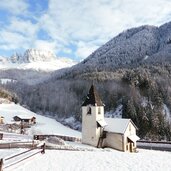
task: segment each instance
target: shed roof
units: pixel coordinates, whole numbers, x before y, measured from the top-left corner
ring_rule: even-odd
[[[101,100],[99,95],[95,87],[93,86],[95,85],[92,85],[86,98],[83,104],[81,105],[84,106],[90,105],[97,106],[104,106],[104,105]]]
[[[35,118],[35,116],[31,116],[23,115],[17,115],[13,117],[17,117],[21,119],[30,119]]]
[[[105,118],[105,120],[107,124],[107,125],[104,130],[108,132],[111,132],[124,134],[124,131],[125,133],[127,127],[128,127],[129,122],[131,122],[134,126],[136,128],[137,130],[137,128],[134,123],[133,123],[131,119],[117,118]]]

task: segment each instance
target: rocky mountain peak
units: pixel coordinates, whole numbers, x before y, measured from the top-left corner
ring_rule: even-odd
[[[35,62],[39,61],[46,62],[51,61],[56,59],[56,58],[55,54],[50,51],[44,50],[33,49],[30,49],[26,50],[26,51],[23,56],[23,61],[26,62]]]

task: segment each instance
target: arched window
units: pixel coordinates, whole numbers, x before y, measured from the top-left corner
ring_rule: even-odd
[[[87,114],[91,115],[91,107],[88,107],[87,110]]]
[[[131,133],[131,124],[129,124],[129,130]]]
[[[98,114],[101,114],[101,109],[102,108],[98,107]]]

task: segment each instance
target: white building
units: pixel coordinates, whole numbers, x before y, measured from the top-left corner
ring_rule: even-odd
[[[122,151],[128,151],[132,152],[136,151],[136,142],[139,138],[136,134],[136,130],[137,128],[131,119],[106,118],[104,118],[104,105],[101,100],[94,86],[92,85],[90,89],[86,99],[82,105],[82,143],[91,145],[97,147],[109,147]]]

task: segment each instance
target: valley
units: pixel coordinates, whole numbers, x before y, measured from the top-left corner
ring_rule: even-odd
[[[14,64],[18,63],[16,59],[23,65],[31,65],[35,63],[38,66],[45,62],[44,70],[35,70],[34,67],[27,70],[14,69],[2,70],[0,77],[3,79],[13,79],[17,81],[13,83],[1,84],[4,88],[17,94],[20,103],[35,112],[55,118],[59,121],[75,129],[81,130],[81,122],[80,108],[88,90],[92,83],[96,85],[104,101],[106,113],[107,117],[115,117],[115,110],[122,104],[122,108],[120,116],[126,118],[131,118],[139,128],[139,137],[149,140],[170,140],[171,135],[170,126],[170,109],[171,103],[170,98],[171,76],[170,78],[171,68],[169,55],[171,47],[169,42],[170,38],[170,31],[171,23],[169,22],[158,27],[147,25],[129,29],[121,33],[109,41],[91,54],[86,59],[75,65],[70,64],[67,68],[59,63],[60,67],[53,71],[46,70],[46,67],[51,67],[48,62],[56,60],[52,54],[43,51],[29,50],[21,57],[15,57]],[[73,123],[65,123],[65,118],[74,117]],[[144,100],[146,104],[144,106]]]

